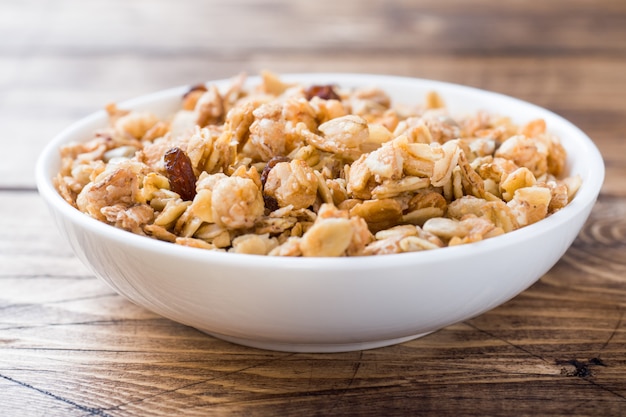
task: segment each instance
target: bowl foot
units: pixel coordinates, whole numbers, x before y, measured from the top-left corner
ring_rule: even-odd
[[[295,343],[255,340],[224,335],[207,331],[199,330],[205,333],[216,338],[240,345],[256,348],[274,351],[301,353],[334,353],[355,351],[373,349],[398,344],[422,337],[427,335],[431,332],[397,338],[374,341],[347,343]]]

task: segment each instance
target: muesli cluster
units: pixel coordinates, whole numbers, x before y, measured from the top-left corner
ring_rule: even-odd
[[[236,76],[224,91],[213,85],[193,87],[182,99],[181,109],[164,121],[150,112],[125,110],[108,105],[110,124],[85,142],[66,145],[61,149],[62,167],[54,182],[61,195],[73,206],[94,218],[130,232],[193,247],[249,254],[291,256],[364,256],[419,251],[475,242],[507,233],[544,219],[570,203],[581,183],[579,176],[563,177],[566,153],[558,138],[548,132],[544,120],[533,120],[519,127],[507,117],[481,112],[460,119],[451,116],[437,92],[428,93],[417,106],[393,103],[387,93],[374,86],[349,89],[334,85],[302,85],[283,82],[277,75],[265,71],[256,86],[246,87],[246,75]]]

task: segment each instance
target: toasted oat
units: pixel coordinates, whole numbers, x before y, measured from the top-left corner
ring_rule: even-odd
[[[257,88],[245,88],[245,75],[241,74],[224,91],[213,85],[194,86],[183,96],[180,110],[163,120],[148,112],[131,111],[108,105],[109,125],[82,143],[65,145],[61,150],[61,167],[53,182],[66,201],[96,219],[137,234],[192,247],[240,253],[279,256],[360,256],[420,251],[480,241],[507,233],[544,219],[569,204],[582,184],[579,176],[563,177],[567,152],[541,118],[519,126],[506,116],[482,112],[457,119],[447,112],[444,99],[435,91],[424,96],[421,106],[393,103],[385,91],[372,86],[348,90],[332,85],[312,86],[284,83],[276,73],[264,72]],[[184,157],[186,172],[173,172],[164,156],[170,151]]]

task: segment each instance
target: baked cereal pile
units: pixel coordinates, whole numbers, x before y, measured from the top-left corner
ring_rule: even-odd
[[[61,148],[62,168],[54,182],[60,194],[73,206],[94,218],[130,232],[182,245],[239,253],[286,256],[364,256],[419,251],[469,243],[501,235],[544,219],[570,203],[581,183],[579,176],[563,178],[566,154],[558,138],[547,132],[544,120],[535,120],[518,127],[507,117],[481,112],[462,118],[452,118],[438,93],[429,93],[414,107],[392,103],[385,91],[375,87],[347,89],[332,85],[298,85],[285,83],[276,75],[265,71],[258,86],[245,87],[245,74],[234,78],[229,87],[221,92],[215,85],[193,87],[182,99],[181,109],[165,121],[148,112],[129,111],[108,105],[109,127],[95,132],[89,141],[70,144]]]

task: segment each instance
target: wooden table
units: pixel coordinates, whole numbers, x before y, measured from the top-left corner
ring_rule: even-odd
[[[624,0],[557,0],[538,2],[453,1],[211,0],[133,0],[31,0],[0,2],[0,416],[91,416],[432,415],[513,416],[521,415],[626,415],[626,6]],[[265,68],[278,72],[343,71],[397,74],[456,82],[520,97],[563,115],[585,130],[599,147],[606,161],[607,178],[587,225],[561,261],[536,284],[511,301],[483,315],[405,344],[373,350],[335,354],[278,353],[236,346],[159,317],[122,299],[83,267],[55,229],[34,185],[33,167],[39,151],[54,134],[73,121],[111,102],[177,85],[227,77],[244,70],[252,75]]]

